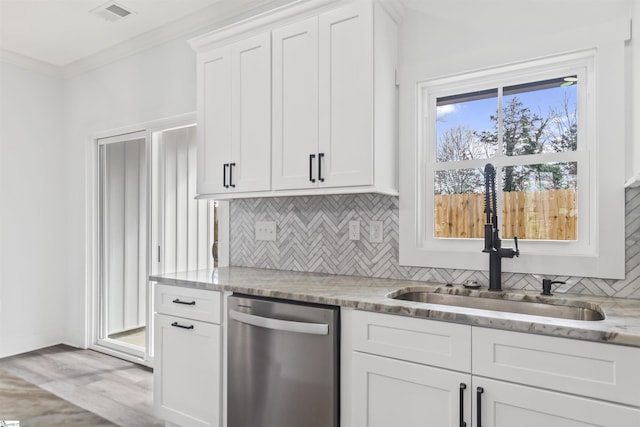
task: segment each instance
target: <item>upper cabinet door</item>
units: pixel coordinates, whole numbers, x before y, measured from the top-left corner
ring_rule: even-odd
[[[197,159],[198,169],[197,190],[198,194],[206,194],[219,193],[227,191],[223,185],[225,169],[223,165],[229,163],[231,159],[231,99],[232,95],[231,86],[231,50],[227,47],[223,47],[199,56],[198,61],[198,128],[198,155]]]
[[[317,186],[318,116],[318,18],[314,17],[276,30],[272,32],[273,48],[273,190],[310,188]]]
[[[319,183],[321,187],[373,185],[373,179],[373,29],[372,6],[370,2],[357,2],[352,5],[322,14],[319,18],[319,121],[319,153],[323,155],[321,171],[324,182]]]
[[[266,33],[232,44],[232,134],[231,139],[232,159],[229,171],[229,178],[232,191],[240,192],[263,191],[271,189],[271,33]]]

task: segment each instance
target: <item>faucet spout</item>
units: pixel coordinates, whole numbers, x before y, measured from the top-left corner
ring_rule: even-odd
[[[484,247],[483,252],[488,253],[490,258],[489,269],[489,291],[501,291],[501,264],[502,258],[508,258],[519,257],[518,241],[517,237],[514,237],[515,248],[502,248],[502,241],[499,235],[497,208],[497,197],[495,187],[495,167],[490,163],[485,166],[484,172],[485,178],[485,207],[486,221],[484,231]]]

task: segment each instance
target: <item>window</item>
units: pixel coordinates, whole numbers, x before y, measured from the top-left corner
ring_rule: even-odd
[[[429,169],[433,168],[434,204],[434,238],[483,238],[485,216],[483,211],[485,184],[482,168],[473,168],[473,160],[485,160],[499,167],[497,185],[502,234],[504,238],[518,237],[522,240],[578,240],[578,154],[578,106],[578,88],[583,89],[575,73],[549,79],[458,94],[433,97],[427,102],[436,102],[435,133],[428,144],[435,144],[435,157],[430,162]]]
[[[417,83],[415,92],[416,130],[413,152],[401,144],[401,189],[400,212],[400,265],[479,270],[488,270],[488,257],[482,253],[485,218],[484,207],[485,181],[483,171],[487,162],[496,166],[496,183],[500,232],[504,246],[512,246],[508,240],[518,236],[521,256],[518,260],[505,260],[502,271],[615,278],[624,275],[624,247],[619,229],[612,235],[603,234],[603,230],[614,230],[600,214],[609,208],[601,204],[603,188],[617,188],[602,171],[606,169],[607,147],[624,147],[620,142],[602,139],[604,129],[616,134],[615,126],[622,124],[623,109],[615,107],[612,112],[596,109],[597,80],[595,73],[596,51],[583,52]],[[624,205],[612,209],[616,218],[623,214]],[[615,99],[619,93],[598,97]]]

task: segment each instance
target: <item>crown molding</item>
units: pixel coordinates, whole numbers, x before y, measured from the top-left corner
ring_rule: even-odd
[[[237,22],[249,19],[253,16],[262,14],[291,2],[295,2],[300,0],[252,0],[248,1],[237,1],[219,2],[191,14],[181,19],[145,33],[81,59],[63,66],[58,66],[12,52],[0,49],[0,61],[10,63],[32,71],[60,78],[69,78],[77,76],[135,54],[181,37],[193,37],[232,25]]]
[[[65,76],[62,68],[43,61],[19,54],[15,52],[3,49],[0,49],[0,62],[11,64],[34,72],[56,78],[64,78]]]
[[[271,27],[273,24],[285,22],[290,18],[302,16],[306,13],[313,12],[340,2],[346,3],[346,0],[295,0],[283,2],[272,2],[272,7],[267,8],[260,12],[254,13],[244,17],[240,17],[227,25],[221,26],[217,29],[197,36],[188,41],[192,48],[197,52],[202,52],[210,49],[222,43],[226,43],[236,39],[241,36],[243,37],[251,32],[261,31]]]

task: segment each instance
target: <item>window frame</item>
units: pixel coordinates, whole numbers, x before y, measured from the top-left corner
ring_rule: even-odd
[[[624,255],[621,262],[612,262],[614,254],[608,258],[599,245],[603,240],[599,234],[598,207],[601,175],[598,171],[599,144],[602,124],[596,99],[599,82],[596,72],[598,53],[596,48],[582,51],[435,79],[416,82],[415,91],[414,179],[412,199],[407,203],[400,200],[400,265],[478,270],[488,270],[488,257],[481,253],[482,247],[481,239],[459,238],[434,238],[434,171],[458,168],[482,168],[490,162],[499,169],[504,166],[569,161],[578,161],[578,241],[549,241],[533,240],[519,241],[522,257],[514,261],[505,260],[502,271],[615,278],[624,278]],[[578,144],[577,151],[515,156],[505,156],[500,150],[494,158],[449,162],[436,162],[436,99],[440,97],[541,80],[572,74],[578,75]],[[512,239],[504,240],[504,246],[512,246]],[[593,262],[602,257],[601,262]]]

